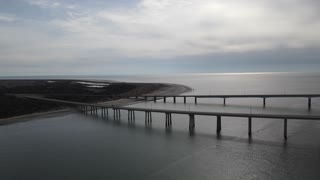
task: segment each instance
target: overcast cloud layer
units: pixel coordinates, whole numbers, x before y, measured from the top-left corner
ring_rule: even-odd
[[[107,1],[95,0],[91,1],[77,0],[61,1],[47,0],[0,0],[0,70],[4,72],[0,75],[25,73],[30,74],[79,73],[84,70],[89,70],[91,74],[103,66],[106,71],[115,73],[128,63],[133,64],[132,69],[125,67],[126,72],[148,72],[139,67],[139,63],[149,63],[150,67],[163,61],[196,63],[200,59],[211,65],[220,64],[225,54],[230,59],[246,54],[250,55],[263,52],[274,52],[280,49],[290,52],[312,51],[312,57],[301,56],[301,61],[287,59],[288,64],[293,62],[299,65],[312,61],[313,66],[320,61],[318,51],[320,44],[320,3],[316,0],[193,0],[173,0]],[[168,72],[175,72],[177,69],[172,69]],[[52,67],[61,68],[53,71]],[[179,72],[190,72],[183,70],[179,69]],[[71,69],[76,66],[77,70]],[[200,68],[199,72],[205,71]],[[263,57],[256,60],[261,61]]]

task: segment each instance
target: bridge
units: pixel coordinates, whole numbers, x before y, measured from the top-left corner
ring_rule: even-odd
[[[319,98],[320,94],[256,94],[254,95],[175,95],[155,96],[146,95],[142,96],[138,96],[122,97],[123,98],[131,98],[147,100],[152,100],[155,102],[159,99],[163,99],[163,102],[166,103],[167,98],[172,98],[174,103],[178,102],[177,101],[177,98],[183,98],[183,101],[186,105],[187,99],[187,98],[191,98],[194,99],[194,103],[197,104],[197,100],[201,98],[204,99],[204,98],[209,99],[223,99],[223,104],[226,105],[226,99],[235,98],[258,98],[262,99],[263,108],[264,107],[266,107],[266,99],[269,98],[306,98],[308,101],[307,105],[309,110],[311,110],[312,106],[312,98]]]
[[[128,121],[133,122],[135,119],[135,112],[145,112],[145,123],[148,124],[152,123],[152,113],[163,113],[166,115],[165,122],[165,127],[167,128],[172,126],[172,114],[181,114],[189,116],[189,130],[192,134],[195,128],[195,116],[212,116],[216,117],[217,128],[216,131],[219,136],[222,128],[221,123],[222,117],[237,117],[248,118],[248,135],[250,139],[252,135],[252,118],[261,118],[276,119],[283,120],[283,134],[285,139],[287,139],[287,128],[288,120],[320,120],[320,115],[309,115],[271,114],[249,113],[216,112],[190,111],[181,110],[161,109],[156,109],[133,107],[129,107],[97,104],[68,101],[27,95],[16,95],[18,96],[31,99],[47,101],[65,104],[75,107],[86,114],[97,115],[100,108],[102,117],[108,117],[109,113],[109,109],[113,111],[113,116],[114,120],[120,120],[121,111],[127,111],[128,117]],[[204,98],[241,98],[250,97],[248,98],[257,97],[261,98],[278,97],[301,97],[308,98],[319,97],[320,95],[316,95],[311,95],[269,95],[232,95],[227,96],[225,95],[217,96],[197,95],[161,96],[162,98],[173,97],[173,98],[180,97],[187,98],[185,97]],[[148,97],[152,97],[154,101],[159,96],[141,96],[137,97],[133,97],[138,99],[142,97],[144,100],[148,100]]]
[[[83,94],[77,96],[93,96],[113,98],[119,98],[123,99],[125,98],[129,99],[133,99],[158,102],[157,101],[161,99],[162,99],[165,104],[168,98],[169,98],[173,99],[173,103],[176,103],[178,98],[183,99],[183,103],[185,104],[187,103],[187,99],[193,99],[195,104],[197,104],[199,98],[200,99],[221,99],[223,100],[223,104],[226,105],[226,101],[227,99],[236,98],[255,98],[262,99],[262,103],[263,107],[266,107],[266,100],[272,98],[303,98],[307,99],[307,106],[310,111],[312,107],[312,99],[315,98],[320,98],[320,94],[265,94],[243,95],[160,95],[162,96],[156,95],[146,95],[134,96],[112,95],[92,95]],[[64,96],[75,96],[72,94],[43,94],[43,95]]]

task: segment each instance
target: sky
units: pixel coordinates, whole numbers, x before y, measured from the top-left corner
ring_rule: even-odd
[[[320,72],[320,0],[184,0],[0,0],[0,76],[31,75],[97,75],[120,74],[159,74],[204,73],[267,72]]]

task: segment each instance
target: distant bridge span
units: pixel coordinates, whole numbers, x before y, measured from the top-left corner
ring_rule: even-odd
[[[269,98],[306,98],[307,100],[307,106],[310,111],[312,107],[312,98],[320,98],[320,94],[262,94],[240,95],[142,95],[136,96],[114,95],[97,95],[77,94],[34,94],[37,95],[42,95],[63,96],[91,96],[100,97],[119,98],[136,99],[148,101],[152,101],[156,102],[160,99],[163,99],[164,104],[168,98],[172,98],[174,103],[178,102],[177,101],[177,98],[183,98],[183,101],[186,105],[187,99],[187,98],[191,98],[194,99],[194,103],[197,104],[197,100],[200,99],[223,99],[223,104],[226,105],[226,101],[227,99],[236,98],[257,98],[262,99],[263,108],[264,107],[266,107],[266,99]],[[19,94],[25,96],[29,96],[32,94]],[[16,95],[20,95],[18,94],[13,94]]]

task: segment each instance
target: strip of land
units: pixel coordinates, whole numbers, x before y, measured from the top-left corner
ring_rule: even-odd
[[[24,121],[30,117],[65,112],[68,110],[68,106],[58,103],[35,100],[15,96],[15,94],[35,94],[38,96],[62,100],[89,103],[110,104],[119,106],[137,103],[137,100],[119,99],[119,96],[163,95],[174,94],[179,94],[187,92],[191,90],[190,88],[182,85],[173,84],[151,83],[131,83],[106,81],[70,80],[51,80],[0,80],[0,125]]]

